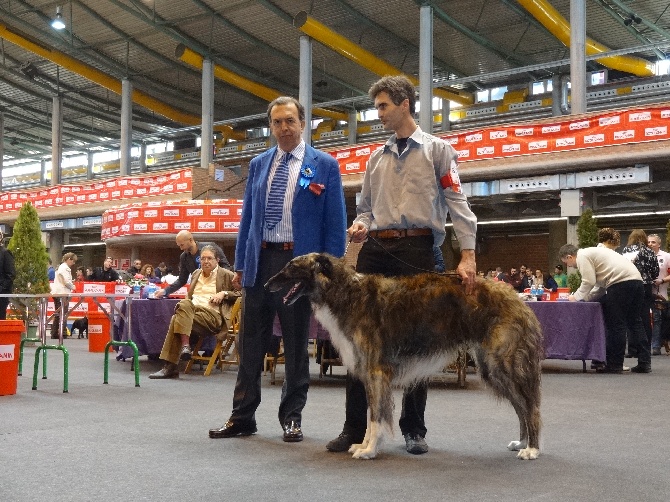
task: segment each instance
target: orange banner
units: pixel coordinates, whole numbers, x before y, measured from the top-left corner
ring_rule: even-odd
[[[190,193],[192,185],[191,172],[190,168],[176,171],[149,176],[139,176],[115,178],[104,181],[83,184],[61,185],[47,189],[43,188],[32,190],[1,193],[0,198],[0,212],[18,211],[26,201],[30,201],[36,209],[95,203],[103,201],[121,201],[127,199],[169,194]]]
[[[495,127],[459,133],[446,133],[439,136],[451,144],[456,151],[460,163],[478,160],[567,151],[664,140],[670,139],[670,105],[615,111],[576,119],[567,118],[550,123],[505,126]],[[337,150],[328,152],[338,161],[342,175],[357,174],[365,171],[370,154],[384,143],[380,143]]]
[[[175,234],[182,230],[201,233],[224,233],[237,234],[241,217],[242,201],[234,199],[200,200],[138,203],[129,204],[110,209],[103,213],[101,236],[102,241],[113,237],[151,233],[162,234]]]

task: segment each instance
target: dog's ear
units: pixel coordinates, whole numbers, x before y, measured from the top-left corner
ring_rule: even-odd
[[[318,272],[329,278],[332,278],[333,268],[333,264],[329,256],[324,254],[320,254],[316,256],[315,270]]]

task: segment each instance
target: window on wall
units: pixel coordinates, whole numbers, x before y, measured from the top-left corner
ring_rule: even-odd
[[[476,95],[476,101],[479,103],[501,100],[507,91],[507,86],[503,86],[485,90],[478,91]]]
[[[655,74],[658,75],[665,75],[670,74],[670,60],[664,59],[660,60],[655,63]]]

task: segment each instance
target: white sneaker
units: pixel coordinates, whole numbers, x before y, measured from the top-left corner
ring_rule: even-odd
[[[631,370],[631,368],[627,366],[624,365],[622,369],[623,369],[624,372],[630,372]]]

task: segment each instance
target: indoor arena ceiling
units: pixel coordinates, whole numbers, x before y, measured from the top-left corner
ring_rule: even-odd
[[[300,36],[304,33],[293,24],[301,10],[332,31],[410,75],[418,75],[420,6],[427,3],[433,7],[435,80],[462,79],[452,88],[471,93],[497,84],[527,82],[549,77],[559,70],[556,65],[530,71],[525,67],[568,59],[570,50],[521,5],[528,2],[509,0],[37,0],[0,0],[0,111],[4,112],[5,154],[16,158],[50,153],[52,98],[60,94],[64,101],[63,147],[67,150],[120,137],[120,94],[96,82],[95,75],[103,75],[117,85],[126,77],[155,106],[133,105],[133,132],[136,138],[167,138],[171,129],[198,124],[201,113],[201,72],[175,55],[180,44],[195,53],[211,57],[216,65],[279,92],[298,96]],[[654,62],[670,51],[670,0],[586,0],[587,36],[610,50],[637,49],[631,54]],[[313,101],[315,105],[364,95],[377,75],[316,41],[313,45]],[[217,79],[215,86],[215,121],[254,117],[232,125],[243,129],[258,125],[268,101]],[[545,0],[568,20],[571,0]],[[50,24],[59,8],[66,27],[58,32]],[[630,76],[610,71],[610,78]],[[495,78],[485,76],[497,71]]]

